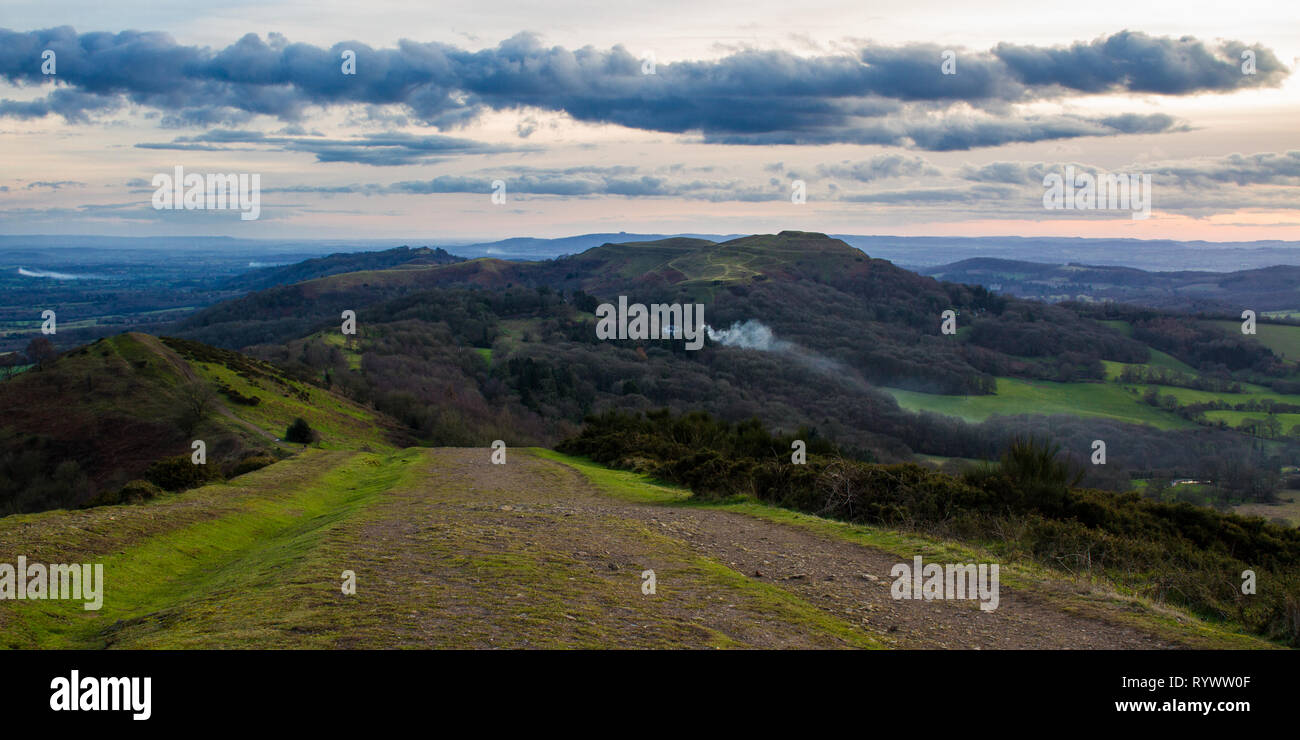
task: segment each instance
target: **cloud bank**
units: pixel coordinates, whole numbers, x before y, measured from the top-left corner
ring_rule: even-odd
[[[1165,115],[1017,115],[1015,105],[1099,94],[1184,96],[1278,85],[1290,72],[1269,49],[1233,41],[1212,44],[1192,38],[1156,37],[1130,30],[1060,48],[1001,44],[987,51],[958,51],[956,74],[940,74],[941,48],[933,45],[863,46],[851,53],[805,57],[782,51],[743,50],[717,60],[666,62],[645,75],[641,61],[619,45],[611,49],[546,47],[532,34],[522,33],[486,50],[468,51],[447,44],[401,41],[396,48],[375,49],[356,41],[325,48],[250,34],[223,49],[181,45],[159,32],[79,33],[69,26],[26,32],[0,30],[0,77],[20,86],[50,82],[40,69],[43,49],[57,52],[57,88],[42,98],[28,101],[0,100],[0,116],[28,118],[58,115],[75,122],[131,104],[158,110],[168,126],[240,124],[259,114],[296,122],[308,117],[312,108],[348,105],[397,106],[425,124],[446,128],[468,123],[486,111],[531,108],[565,113],[576,120],[657,132],[699,134],[708,142],[739,145],[848,143],[893,145],[943,151],[1025,142],[1176,130],[1180,123]],[[344,49],[356,52],[356,75],[343,75],[340,60]],[[1257,74],[1242,74],[1241,51],[1255,52]]]

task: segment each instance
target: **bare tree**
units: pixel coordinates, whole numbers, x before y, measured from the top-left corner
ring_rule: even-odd
[[[31,340],[26,349],[26,354],[30,362],[36,365],[39,370],[45,369],[58,357],[58,353],[51,341],[42,336]]]
[[[180,391],[183,407],[179,422],[181,427],[187,435],[191,434],[208,415],[216,405],[216,396],[209,385],[198,380],[185,383],[180,387]]]

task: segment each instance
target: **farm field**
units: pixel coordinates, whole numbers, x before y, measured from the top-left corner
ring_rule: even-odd
[[[1157,384],[1146,384],[1126,385],[1122,387],[1138,389],[1139,393],[1144,392],[1147,387],[1156,387],[1162,395],[1171,395],[1177,398],[1180,404],[1204,403],[1219,400],[1235,405],[1255,401],[1270,401],[1300,405],[1300,395],[1292,394],[1280,394],[1263,387],[1242,382],[1243,393],[1232,393],[1208,391]],[[1264,412],[1252,412],[1262,415]]]
[[[1047,381],[1029,381],[1011,378],[998,377],[996,394],[984,396],[961,396],[929,394],[886,388],[903,408],[915,411],[928,411],[953,416],[978,423],[996,414],[1005,415],[1034,414],[1041,415],[1064,414],[1105,418],[1136,424],[1146,424],[1163,429],[1191,428],[1197,426],[1175,414],[1143,404],[1140,397],[1113,383],[1063,383]]]
[[[1288,490],[1279,493],[1280,504],[1262,504],[1254,503],[1242,504],[1233,508],[1234,512],[1245,516],[1258,516],[1270,521],[1281,519],[1288,521],[1292,526],[1300,526],[1300,491]]]
[[[1151,349],[1151,360],[1146,363],[1124,363],[1115,361],[1103,360],[1102,362],[1106,369],[1108,379],[1117,378],[1125,368],[1129,367],[1142,368],[1140,367],[1163,368],[1193,375],[1198,374],[1195,369],[1179,360],[1159,350]],[[1104,322],[1108,323],[1123,323],[1121,322]]]
[[[1240,425],[1242,421],[1249,419],[1263,421],[1271,415],[1259,411],[1253,412],[1222,410],[1206,411],[1205,418],[1215,421],[1223,420],[1231,426],[1236,427]],[[1285,413],[1272,415],[1280,422],[1284,433],[1289,431],[1293,428],[1300,425],[1300,414]]]
[[[1258,323],[1256,327],[1257,333],[1253,338],[1268,347],[1275,353],[1293,362],[1300,359],[1300,326]],[[1227,332],[1240,333],[1241,329],[1241,321],[1208,321],[1204,323],[1213,325]]]

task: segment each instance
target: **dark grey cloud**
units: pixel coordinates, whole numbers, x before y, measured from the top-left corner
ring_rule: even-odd
[[[118,96],[106,96],[65,88],[55,90],[45,97],[27,101],[17,101],[6,99],[0,99],[0,117],[12,117],[22,119],[40,118],[52,115],[59,115],[72,123],[89,123],[92,115],[111,112],[121,107],[122,101]]]
[[[1156,175],[1175,177],[1181,185],[1188,186],[1211,187],[1224,184],[1249,185],[1300,185],[1300,150],[1292,150],[1282,153],[1231,154],[1225,157],[1174,165],[1153,166],[1143,170]]]
[[[380,166],[396,166],[432,163],[453,156],[472,154],[486,154],[536,150],[536,147],[511,147],[485,144],[471,140],[437,134],[419,135],[396,132],[378,133],[343,139],[317,136],[279,136],[248,130],[214,129],[198,135],[177,137],[170,142],[149,142],[135,144],[137,148],[188,151],[222,151],[243,150],[263,146],[278,151],[303,152],[313,154],[319,162],[344,162]]]
[[[527,171],[509,170],[496,175],[482,174],[470,176],[443,175],[427,180],[397,182],[383,189],[387,193],[428,194],[453,193],[492,193],[494,180],[505,181],[508,193],[535,195],[582,196],[610,195],[632,197],[675,197],[719,201],[744,200],[769,200],[780,196],[780,191],[747,187],[736,181],[680,181],[647,174],[640,175],[618,172],[559,170],[535,170]]]
[[[1300,149],[1284,152],[1268,152],[1249,154],[1238,154],[1173,163],[1134,163],[1121,168],[1116,172],[1151,174],[1155,182],[1182,187],[1215,187],[1227,184],[1244,186],[1259,185],[1300,186]],[[1073,166],[1076,172],[1096,174],[1105,170],[1094,166],[1075,162],[1020,162],[999,161],[977,166],[968,166],[956,171],[956,176],[969,181],[1018,185],[1041,185],[1044,176],[1050,173],[1062,174],[1067,166]]]
[[[705,135],[705,140],[711,143],[765,145],[818,145],[844,143],[918,148],[930,151],[957,151],[1015,143],[1036,142],[1094,136],[1182,131],[1188,128],[1165,114],[1089,117],[1074,115],[1012,117],[981,114],[955,114],[938,118],[931,116],[910,118],[905,116],[835,128],[807,131],[776,131],[752,134]]]
[[[1020,185],[1031,185],[1041,187],[1045,176],[1049,174],[1063,174],[1067,166],[1071,166],[1079,173],[1096,174],[1099,170],[1095,167],[1075,162],[1012,162],[998,161],[976,167],[970,166],[962,168],[956,173],[959,178],[975,182]]]
[[[510,167],[495,171],[480,171],[465,175],[442,175],[431,179],[402,181],[387,184],[369,183],[338,185],[292,185],[261,188],[264,194],[287,193],[333,195],[356,194],[371,196],[394,195],[479,194],[486,196],[494,191],[493,182],[500,180],[506,183],[507,192],[512,195],[586,197],[592,196],[669,197],[718,202],[737,201],[761,201],[789,199],[788,183],[775,182],[760,186],[747,184],[740,180],[712,180],[673,178],[644,172],[632,166],[577,166],[565,168]],[[136,179],[127,184],[148,185],[145,179]]]
[[[845,161],[837,164],[820,166],[817,173],[824,177],[832,177],[845,178],[860,182],[870,182],[883,179],[902,177],[939,176],[941,172],[922,157],[912,155],[894,154],[886,154],[855,162]]]
[[[1215,49],[1192,37],[1154,37],[1126,30],[1091,42],[1078,42],[1063,48],[1030,47],[1003,43],[995,47],[992,53],[1023,84],[1031,86],[1054,86],[1086,93],[1128,92],[1179,95],[1210,91],[1224,92],[1259,84],[1270,84],[1288,71],[1270,50],[1229,40]],[[1245,75],[1242,66],[1242,52],[1248,48],[1256,53],[1256,75]]]
[[[975,185],[968,187],[933,188],[889,191],[840,195],[837,199],[844,202],[907,205],[928,205],[958,203],[974,203],[992,201],[1005,201],[1023,197],[1020,189],[990,185]]]
[[[35,117],[56,114],[75,120],[129,102],[161,111],[164,126],[237,124],[258,113],[297,123],[315,106],[362,105],[378,111],[397,105],[416,121],[445,128],[467,123],[483,112],[529,106],[566,113],[578,120],[662,132],[702,134],[706,141],[733,144],[889,143],[933,150],[957,150],[1015,142],[1173,130],[1177,124],[1166,116],[1020,118],[1008,112],[1013,104],[1099,93],[1189,95],[1277,85],[1289,72],[1270,50],[1255,46],[1257,75],[1241,74],[1239,54],[1247,46],[1234,40],[1215,45],[1191,38],[1154,37],[1128,31],[1066,47],[1037,47],[1002,44],[989,51],[959,51],[956,75],[940,75],[940,49],[932,45],[866,46],[855,53],[804,57],[780,51],[741,50],[718,60],[658,64],[654,75],[642,75],[641,62],[620,45],[610,49],[545,47],[531,34],[520,34],[490,49],[470,52],[445,44],[404,41],[386,50],[351,41],[324,48],[249,34],[224,49],[178,45],[169,35],[154,32],[84,33],[65,27],[26,32],[0,30],[0,76],[15,84],[40,84],[40,51],[49,48],[58,54],[58,81],[65,85],[38,102],[0,101],[0,115]],[[342,75],[340,55],[345,48],[357,52],[357,75]],[[932,116],[960,104],[981,110],[981,116]],[[367,156],[346,149],[334,157]]]
[[[85,182],[65,180],[66,181],[35,181],[27,184],[24,189],[31,190],[42,189],[59,190],[65,187],[76,187],[83,188],[87,186]]]

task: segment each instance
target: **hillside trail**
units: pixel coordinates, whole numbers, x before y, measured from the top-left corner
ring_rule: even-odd
[[[0,518],[0,562],[105,562],[104,610],[92,613],[73,601],[0,601],[0,647],[229,648],[864,648],[962,649],[1018,648],[1165,648],[1200,645],[1196,629],[1145,631],[1119,602],[1071,593],[1065,581],[1023,589],[1002,585],[998,609],[982,612],[975,600],[894,600],[890,570],[916,553],[890,553],[824,532],[732,511],[673,503],[642,503],[608,493],[572,466],[513,449],[505,465],[493,465],[488,448],[411,449],[388,455],[314,449],[238,478],[141,504]],[[355,575],[355,593],[345,593],[340,573]]]
[[[383,585],[368,603],[377,613],[413,609],[400,639],[404,644],[471,647],[586,646],[648,647],[659,646],[841,647],[872,641],[888,647],[923,649],[1143,649],[1180,647],[1139,629],[1029,592],[1001,587],[999,608],[981,612],[977,601],[892,599],[890,571],[900,556],[794,526],[729,511],[626,501],[601,492],[579,472],[563,464],[513,451],[505,465],[491,465],[487,449],[430,449],[418,483],[382,498],[355,534],[372,555],[358,570],[358,579]],[[655,571],[656,594],[642,593],[642,577],[645,570]]]

